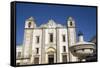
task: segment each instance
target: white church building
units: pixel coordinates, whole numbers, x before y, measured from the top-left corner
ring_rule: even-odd
[[[51,19],[46,24],[41,24],[39,27],[37,27],[36,23],[33,17],[31,17],[25,21],[25,27],[24,27],[25,29],[24,29],[24,35],[23,36],[24,36],[23,44],[19,45],[16,46],[16,63],[17,65],[24,65],[25,64],[26,65],[26,64],[52,64],[52,63],[66,63],[66,62],[77,62],[80,61],[79,57],[76,55],[76,53],[74,55],[73,52],[77,52],[77,54],[79,54],[80,55],[82,51],[84,52],[82,54],[84,53],[84,54],[87,54],[88,53],[88,54],[92,54],[93,51],[94,49],[94,47],[92,46],[91,45],[93,45],[93,43],[87,43],[87,44],[90,44],[90,47],[86,47],[86,50],[84,46],[78,48],[76,47],[76,49],[78,49],[78,50],[75,50],[75,48],[70,46],[74,46],[74,45],[76,46],[75,44],[77,44],[77,40],[76,40],[76,25],[75,25],[75,20],[71,17],[68,18],[66,22],[66,25],[63,26],[63,25],[59,24],[53,20]],[[83,42],[82,44],[84,44],[85,42],[84,43],[83,36],[81,35],[80,40],[81,42]],[[70,51],[70,47],[71,47],[71,51]],[[85,50],[81,50],[81,49],[85,49]],[[79,43],[78,45],[80,45]],[[79,48],[81,48],[80,50]],[[73,51],[71,52],[71,51]],[[74,51],[73,50],[74,50]],[[80,53],[80,54],[79,53]]]

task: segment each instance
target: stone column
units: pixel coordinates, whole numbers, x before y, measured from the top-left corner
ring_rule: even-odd
[[[60,48],[59,44],[60,40],[59,42],[59,28],[56,28],[56,53],[57,63],[61,62],[60,61],[60,49],[59,46]]]
[[[45,52],[45,30],[46,29],[42,28],[42,38],[41,43],[42,41],[41,50],[41,64],[45,64],[45,55],[46,57]]]

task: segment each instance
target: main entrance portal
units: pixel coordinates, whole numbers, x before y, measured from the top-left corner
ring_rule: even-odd
[[[48,64],[52,64],[55,63],[55,58],[56,60],[55,53],[56,53],[55,50],[56,52],[55,48],[51,47],[50,46],[47,50],[47,54],[48,58],[47,56]]]
[[[48,63],[50,64],[54,63],[54,55],[48,55]]]

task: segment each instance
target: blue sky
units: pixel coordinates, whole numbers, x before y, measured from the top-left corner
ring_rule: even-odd
[[[31,16],[35,18],[37,26],[40,26],[42,24],[47,23],[49,19],[53,19],[56,22],[60,24],[65,25],[68,23],[66,22],[68,17],[71,16],[74,18],[77,29],[76,27],[77,34],[79,31],[83,32],[84,36],[84,38],[87,42],[88,41],[95,35],[96,35],[96,8],[94,7],[85,7],[75,6],[71,6],[55,5],[40,4],[22,3],[17,3],[16,6],[16,44],[22,44],[23,42],[24,32],[24,28],[25,20],[30,17],[31,17]]]

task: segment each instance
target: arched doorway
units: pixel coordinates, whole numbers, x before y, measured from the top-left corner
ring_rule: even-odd
[[[54,54],[50,54],[52,55],[48,55],[48,63],[50,64],[54,63]]]
[[[47,53],[48,57],[47,60],[48,58],[48,63],[51,64],[53,64],[56,58],[55,57],[55,49],[52,47],[51,47],[47,49]]]

